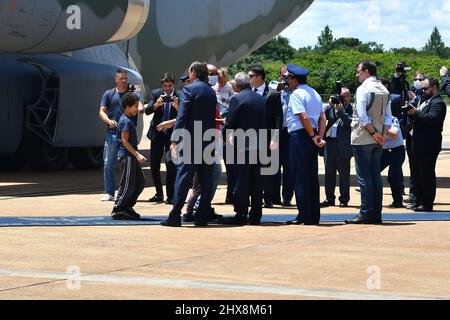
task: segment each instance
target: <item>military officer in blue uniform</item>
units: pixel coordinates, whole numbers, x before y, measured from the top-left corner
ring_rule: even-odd
[[[286,119],[290,136],[290,146],[292,173],[294,181],[296,201],[298,209],[298,215],[296,219],[292,221],[288,221],[287,224],[293,224],[318,225],[320,222],[320,190],[318,176],[318,151],[325,146],[324,136],[326,127],[326,119],[322,102],[320,95],[312,88],[307,85],[307,77],[310,71],[293,64],[288,64],[288,83],[290,88],[293,92],[290,98],[288,109],[286,113]]]

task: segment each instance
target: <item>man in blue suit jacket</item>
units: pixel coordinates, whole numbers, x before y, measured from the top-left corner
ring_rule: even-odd
[[[202,188],[201,201],[195,217],[195,225],[202,227],[207,226],[208,216],[211,209],[213,164],[207,164],[203,158],[203,153],[206,147],[210,145],[213,141],[202,141],[206,131],[215,129],[215,121],[217,101],[216,95],[214,91],[208,83],[208,72],[207,63],[202,61],[197,61],[192,64],[189,70],[189,76],[192,83],[184,88],[181,98],[181,102],[174,131],[171,140],[171,144],[172,158],[176,158],[178,163],[177,174],[175,185],[174,206],[167,220],[160,224],[164,226],[175,227],[181,227],[181,211],[184,206],[187,195],[192,184],[194,173],[197,172],[199,176]],[[183,140],[183,156],[179,159],[177,159],[177,144],[180,142],[179,135],[181,129],[185,129],[181,136]],[[201,152],[200,159],[191,159],[187,156],[190,152],[191,158],[198,158],[200,150]],[[195,128],[201,124],[202,130],[195,130]],[[189,140],[186,135],[190,136]],[[201,137],[197,136],[201,133]]]
[[[248,223],[252,225],[259,225],[262,215],[263,181],[261,174],[261,165],[258,152],[260,144],[258,134],[259,130],[267,129],[266,120],[266,103],[265,99],[255,92],[251,90],[250,83],[250,78],[248,74],[242,72],[236,75],[235,80],[240,93],[236,95],[231,99],[229,111],[229,115],[226,120],[225,129],[225,133],[235,146],[235,152],[237,152],[237,159],[245,159],[245,163],[239,163],[235,164],[237,180],[234,190],[234,204],[236,216],[230,219],[225,219],[223,223],[228,224],[243,225],[247,224],[247,216],[249,215]],[[236,135],[236,133],[230,134],[230,130],[241,130],[246,134],[250,135],[252,130],[255,135],[256,140],[246,139],[244,136]],[[249,197],[251,197],[251,209],[249,214]],[[256,160],[256,163],[250,161],[252,158]]]

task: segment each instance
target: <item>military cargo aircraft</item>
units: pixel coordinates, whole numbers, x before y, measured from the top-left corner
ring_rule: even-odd
[[[193,60],[202,59],[220,66],[227,66],[261,46],[278,34],[299,17],[311,4],[313,0],[83,0],[0,0],[0,166],[4,169],[21,168],[26,162],[33,170],[57,170],[65,168],[70,161],[77,168],[85,169],[101,167],[105,128],[98,118],[99,103],[102,93],[114,86],[113,80],[116,68],[121,67],[129,69],[131,82],[141,87],[143,95],[159,85],[160,76],[166,71],[181,76]],[[142,131],[142,118],[139,125]]]

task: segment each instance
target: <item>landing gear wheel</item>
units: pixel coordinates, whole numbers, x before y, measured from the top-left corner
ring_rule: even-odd
[[[70,160],[73,165],[76,169],[84,170],[93,169],[100,169],[103,165],[103,147],[90,147],[88,148],[72,148],[70,151]]]
[[[62,170],[66,168],[68,164],[69,154],[69,148],[62,148],[54,147],[50,145],[38,138],[33,138],[30,148],[31,148],[31,159],[29,159],[29,164],[32,170],[45,172],[50,171],[57,171]]]

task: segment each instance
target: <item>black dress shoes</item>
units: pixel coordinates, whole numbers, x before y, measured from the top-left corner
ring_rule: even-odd
[[[287,201],[283,201],[282,204],[283,207],[292,207],[294,206],[290,203],[292,202]]]
[[[320,207],[323,208],[334,206],[335,206],[335,202],[331,202],[331,201],[326,200],[324,201],[321,203],[320,202]]]
[[[348,208],[349,207],[348,203],[340,203],[339,207],[342,208]]]
[[[208,220],[211,222],[216,221],[220,222],[223,218],[223,216],[215,213],[216,212],[214,212],[209,215]]]
[[[274,200],[272,203],[275,205],[281,206],[282,205],[282,201],[280,200]]]
[[[382,224],[382,220],[374,219],[368,220],[364,219],[360,216],[356,216],[354,219],[350,220],[345,220],[345,223],[348,224],[367,224],[380,225]]]
[[[159,195],[155,195],[154,197],[148,200],[148,202],[155,203],[164,203],[164,199],[163,196]]]
[[[300,225],[305,224],[304,220],[302,219],[294,219],[296,220],[291,220],[286,222],[287,225]]]
[[[161,226],[170,227],[181,227],[181,218],[176,220],[174,219],[168,219],[162,222],[161,221]]]
[[[173,198],[168,198],[165,202],[166,205],[173,205],[174,204],[173,199]]]
[[[195,218],[193,214],[191,213],[187,213],[183,215],[183,222],[194,222],[195,220]]]
[[[394,209],[400,208],[404,208],[406,207],[402,204],[404,203],[398,203],[394,202],[388,206],[389,208]]]
[[[225,225],[230,225],[243,226],[247,224],[247,221],[244,219],[237,217],[227,217],[222,219],[221,223]]]
[[[274,208],[274,206],[273,202],[269,201],[265,202],[265,203],[264,207],[270,209]]]
[[[204,221],[195,221],[194,224],[195,227],[206,227],[208,226],[208,222]]]
[[[412,210],[416,212],[432,212],[433,210],[433,208],[431,207],[427,207],[422,205],[420,206],[414,207]]]

